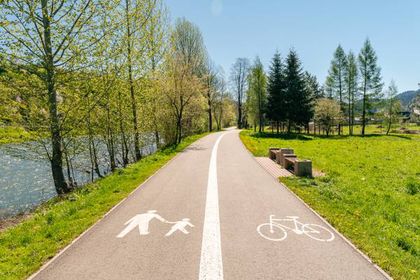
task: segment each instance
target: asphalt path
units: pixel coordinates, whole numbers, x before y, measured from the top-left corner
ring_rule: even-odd
[[[201,280],[244,279],[387,279],[387,275],[373,264],[328,224],[262,168],[240,142],[238,130],[210,134],[194,143],[171,161],[91,228],[36,273],[29,279],[90,279],[197,279]]]

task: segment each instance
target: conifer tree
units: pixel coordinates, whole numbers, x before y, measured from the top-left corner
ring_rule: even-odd
[[[361,134],[365,136],[365,127],[367,123],[367,114],[372,105],[372,102],[379,98],[382,90],[383,86],[381,75],[381,70],[377,63],[377,56],[368,38],[365,42],[361,50],[358,58],[359,62],[359,68],[361,79],[361,87],[360,89],[362,93],[362,130]]]
[[[279,123],[285,121],[287,117],[287,110],[285,96],[285,88],[284,67],[282,63],[280,54],[277,51],[273,57],[268,78],[267,91],[267,117],[272,121],[276,123],[277,133],[279,133]]]
[[[303,125],[308,126],[309,121],[313,116],[313,101],[309,91],[306,90],[305,86],[305,82],[304,75],[302,69],[301,63],[296,52],[293,50],[291,50],[287,58],[287,64],[285,72],[285,76],[286,94],[285,93],[286,100],[288,120],[288,132],[290,133],[292,125]]]
[[[331,62],[329,73],[326,84],[328,85],[329,89],[333,96],[334,96],[338,99],[340,106],[342,112],[344,112],[344,108],[345,108],[343,99],[345,94],[345,82],[344,78],[346,69],[347,59],[346,54],[340,44],[336,50],[334,54],[333,60]],[[339,127],[338,134],[342,133],[341,132],[341,124],[339,121]]]
[[[345,75],[345,86],[347,97],[348,108],[347,109],[347,114],[349,130],[349,135],[353,135],[354,115],[355,100],[358,89],[358,73],[356,57],[351,50],[347,56],[347,61]]]

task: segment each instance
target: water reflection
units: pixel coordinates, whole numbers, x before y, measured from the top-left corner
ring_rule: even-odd
[[[41,143],[35,142],[26,142],[28,143],[0,145],[0,219],[31,210],[36,206],[45,201],[57,195],[56,194],[51,173],[50,163],[46,156],[46,149]],[[70,158],[74,170],[72,175],[79,186],[85,184],[98,177],[96,173],[91,171],[91,164],[87,142],[85,138],[81,138],[71,142],[75,148]],[[110,172],[110,166],[107,149],[105,143],[99,139],[95,141],[98,154],[98,162],[101,175],[104,175]],[[153,137],[149,136],[143,136],[142,139],[143,144],[142,153],[144,155],[150,154],[156,151],[156,146],[153,142]],[[121,167],[122,164],[121,155],[117,152],[116,159],[117,166]],[[133,161],[133,155],[130,155],[130,161]]]

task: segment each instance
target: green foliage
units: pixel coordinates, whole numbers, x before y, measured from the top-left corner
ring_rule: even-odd
[[[187,137],[180,145],[169,147],[143,159],[136,163],[129,166],[125,169],[120,169],[112,175],[81,188],[66,196],[53,199],[41,206],[29,217],[21,223],[4,231],[0,232],[0,279],[25,279],[37,270],[40,266],[51,258],[59,251],[93,224],[115,205],[178,153],[184,149],[193,142],[205,134]]]
[[[272,60],[270,67],[270,71],[268,76],[267,91],[267,116],[270,120],[278,122],[286,121],[287,115],[286,113],[287,109],[285,97],[286,87],[285,88],[284,66],[282,62],[280,54],[276,52]]]
[[[339,103],[332,99],[326,98],[319,98],[315,106],[315,121],[321,125],[326,132],[328,137],[330,130],[332,126],[340,121],[341,117],[341,111]]]
[[[420,137],[416,135],[409,136],[399,135],[388,136],[382,135],[368,135],[364,137],[334,136],[329,138],[300,135],[279,136],[268,134],[253,135],[248,131],[243,131],[240,138],[255,156],[265,156],[269,147],[291,147],[299,157],[311,159],[315,168],[324,172],[326,176],[313,179],[291,177],[282,179],[285,184],[363,251],[376,263],[391,274],[396,279],[419,279],[420,258],[418,256],[420,249],[420,198],[418,194],[420,182]]]
[[[235,62],[232,66],[230,77],[230,81],[232,85],[232,90],[234,97],[235,95],[235,100],[237,104],[237,127],[240,129],[247,125],[246,114],[245,109],[246,111],[246,106],[244,106],[246,99],[246,93],[248,84],[247,83],[247,78],[249,73],[250,65],[248,58],[237,58]]]
[[[284,95],[286,90],[285,85],[284,73],[283,64],[281,60],[280,53],[276,52],[271,62],[269,75],[267,81],[267,116],[270,120],[277,121],[286,121],[286,107]]]
[[[381,93],[383,86],[380,67],[377,64],[377,56],[371,44],[369,39],[367,39],[364,44],[361,50],[358,58],[359,62],[359,70],[361,78],[360,90],[362,93],[362,134],[365,134],[364,128],[366,124],[366,115],[371,111],[369,111],[372,107],[375,100],[381,97]]]
[[[35,139],[35,135],[33,133],[29,132],[24,129],[20,127],[10,126],[3,126],[5,127],[0,126],[0,144],[16,143],[34,140]]]
[[[345,85],[345,74],[347,66],[347,58],[343,49],[340,44],[334,53],[334,56],[330,67],[329,74],[327,78],[327,82],[326,84],[328,88],[327,91],[331,93],[331,95],[339,100],[341,108],[342,109]]]
[[[266,77],[263,66],[258,56],[255,60],[254,65],[250,69],[248,77],[247,107],[247,112],[250,120],[252,120],[255,128],[258,124],[259,128],[260,133],[264,126],[264,114],[265,112],[267,99],[266,94]]]
[[[311,92],[307,91],[305,82],[304,73],[303,74],[301,63],[297,54],[294,50],[291,50],[286,60],[285,78],[286,84],[286,103],[288,108],[287,112],[288,114],[289,126],[288,130],[290,133],[291,124],[300,125],[307,125],[313,116],[313,96],[311,96]]]

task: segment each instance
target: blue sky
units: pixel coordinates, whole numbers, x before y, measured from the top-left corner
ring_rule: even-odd
[[[394,78],[400,91],[417,89],[420,82],[420,0],[403,0],[399,1],[383,0],[353,0],[349,1],[339,0],[201,0],[166,0],[173,21],[178,17],[184,17],[198,25],[203,35],[208,52],[217,65],[221,65],[228,76],[232,64],[237,57],[248,57],[252,61],[258,54],[267,69],[274,52],[278,49],[284,57],[292,46],[297,51],[303,63],[304,69],[316,75],[322,84],[325,80],[333,53],[339,42],[346,51],[351,50],[358,53],[365,39],[369,37],[378,55],[384,81],[387,85]]]

